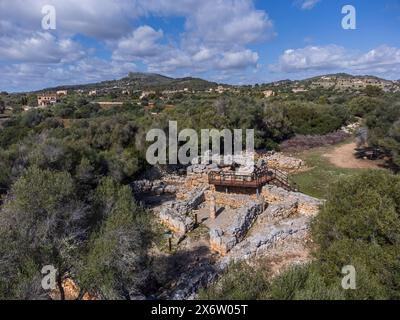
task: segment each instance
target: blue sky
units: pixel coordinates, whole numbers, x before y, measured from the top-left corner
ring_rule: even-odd
[[[85,83],[119,78],[131,71],[154,72],[176,77],[195,76],[219,82],[235,84],[248,84],[268,82],[283,79],[298,79],[326,73],[345,72],[356,74],[371,74],[390,79],[400,79],[400,0],[200,0],[0,0],[0,90],[13,91],[33,90],[55,85]],[[356,8],[357,30],[344,30],[341,25],[343,6],[351,4]],[[56,11],[56,30],[44,30],[41,25],[44,16],[42,9],[44,5],[53,5]]]

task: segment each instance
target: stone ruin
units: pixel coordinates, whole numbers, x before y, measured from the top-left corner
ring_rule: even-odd
[[[136,181],[132,187],[135,193],[147,192],[158,196],[164,194],[174,194],[176,198],[163,203],[154,210],[163,225],[172,232],[178,243],[189,237],[200,224],[209,231],[202,241],[207,244],[213,257],[209,262],[202,262],[181,275],[174,290],[167,297],[173,299],[184,299],[193,298],[199,288],[205,286],[214,280],[219,272],[223,270],[232,262],[247,260],[263,256],[278,246],[282,245],[289,246],[293,242],[305,242],[308,236],[311,219],[318,214],[320,208],[324,202],[298,192],[293,192],[271,185],[265,185],[258,194],[244,194],[217,192],[214,186],[208,184],[208,172],[224,170],[224,168],[214,164],[207,165],[201,164],[194,164],[187,168],[186,176],[166,177],[153,181]],[[261,157],[270,167],[284,168],[288,171],[301,169],[304,165],[303,161],[275,153],[270,153]]]

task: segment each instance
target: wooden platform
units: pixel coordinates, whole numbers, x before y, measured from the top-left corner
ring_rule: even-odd
[[[213,185],[217,187],[235,187],[244,188],[259,189],[268,184],[272,184],[283,188],[290,191],[294,190],[294,189],[289,182],[288,176],[280,170],[264,168],[257,171],[250,175],[241,175],[234,172],[210,172],[208,178],[209,184]]]

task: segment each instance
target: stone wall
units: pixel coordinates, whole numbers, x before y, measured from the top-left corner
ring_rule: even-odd
[[[184,236],[188,232],[192,231],[195,226],[194,218],[190,216],[190,212],[198,207],[202,203],[205,201],[205,192],[208,188],[203,188],[194,190],[187,195],[187,200],[182,200],[178,201],[170,202],[164,205],[159,214],[159,217],[162,223],[174,233],[179,238]]]
[[[263,222],[278,222],[282,220],[286,219],[297,214],[298,214],[298,201],[295,199],[288,199],[280,203],[275,203],[269,204],[266,210],[260,215],[259,219]]]
[[[235,245],[242,241],[253,224],[257,218],[257,217],[263,210],[263,204],[258,202],[252,202],[246,207],[242,208],[238,210],[232,224],[228,227],[223,230],[219,228],[210,228],[210,246],[212,250],[217,252],[222,255],[226,255]]]
[[[257,199],[256,195],[250,196],[248,195],[234,194],[219,192],[211,191],[211,190],[207,192],[206,191],[205,197],[206,195],[206,201],[209,202],[212,195],[213,197],[214,195],[217,206],[234,208],[235,209],[242,208],[246,206],[251,202],[253,201],[253,202],[257,200]]]
[[[131,185],[133,192],[137,194],[142,193],[153,193],[157,195],[168,194],[173,194],[177,192],[178,188],[176,185],[170,184],[168,182],[160,180],[156,180],[152,181],[148,180],[139,180],[138,181],[134,181]]]
[[[324,204],[324,200],[322,200],[305,195],[305,194],[287,191],[284,189],[272,185],[268,185],[262,188],[262,195],[268,203],[273,204],[280,203],[288,201],[296,201],[298,213],[305,216],[314,216],[318,214],[320,207]]]

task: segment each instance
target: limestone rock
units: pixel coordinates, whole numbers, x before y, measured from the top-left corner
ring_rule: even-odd
[[[171,300],[194,300],[199,289],[203,288],[208,286],[215,281],[218,276],[214,266],[206,262],[200,263],[194,268],[188,272],[182,275],[178,281],[175,289],[172,293],[170,297]]]

